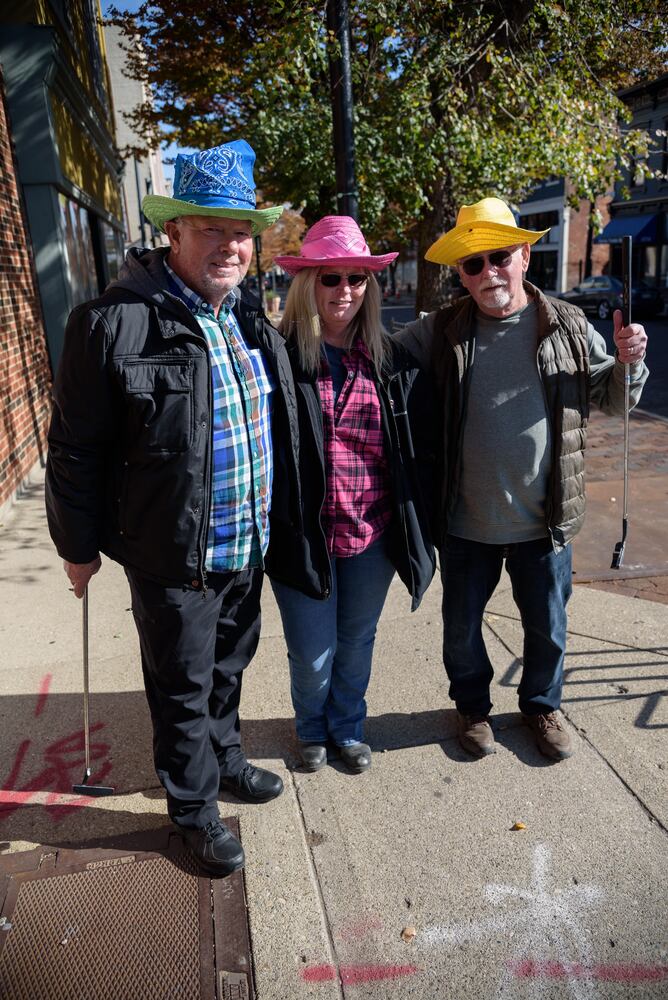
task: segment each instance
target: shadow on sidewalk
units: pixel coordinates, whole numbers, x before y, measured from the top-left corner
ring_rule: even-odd
[[[565,714],[571,706],[638,702],[638,710],[633,724],[635,728],[643,730],[666,729],[668,725],[656,721],[662,700],[668,696],[668,660],[666,647],[659,646],[648,649],[634,649],[635,660],[628,660],[629,650],[624,646],[616,650],[607,647],[586,650],[580,649],[566,652],[562,704]],[[521,676],[522,660],[516,657],[503,674],[499,675],[498,682],[503,687],[517,687]]]
[[[110,784],[115,788],[114,807],[104,808],[105,799],[73,795],[72,785],[81,782],[85,767],[82,698],[81,694],[8,695],[0,700],[0,731],[2,735],[0,773],[0,839],[50,843],[64,843],[155,826],[166,821],[166,815],[127,812],[118,808],[118,798],[136,791],[154,788],[157,784],[152,761],[150,721],[143,691],[117,693],[96,693],[91,696],[91,716],[90,751],[92,775],[90,783]]]

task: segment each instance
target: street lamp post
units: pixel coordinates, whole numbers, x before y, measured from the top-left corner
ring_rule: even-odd
[[[254,239],[256,259],[256,264],[258,280],[258,297],[260,301],[261,310],[264,310],[264,285],[263,276],[261,268],[261,251],[262,247],[261,236],[257,235]]]
[[[353,119],[353,110],[348,0],[327,0],[327,23],[329,31],[335,34],[340,46],[340,58],[333,58],[330,53],[330,84],[333,115],[334,148],[336,172],[337,206],[338,213],[350,216],[358,221],[358,203],[355,170]]]

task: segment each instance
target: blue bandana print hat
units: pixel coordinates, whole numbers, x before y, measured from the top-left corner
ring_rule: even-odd
[[[143,199],[142,210],[148,220],[164,233],[164,223],[181,216],[190,215],[250,220],[252,226],[252,235],[256,235],[277,221],[283,211],[282,206],[256,210],[255,186],[253,177],[254,149],[244,140],[239,140],[192,154],[178,154],[175,165],[173,198],[149,194]]]

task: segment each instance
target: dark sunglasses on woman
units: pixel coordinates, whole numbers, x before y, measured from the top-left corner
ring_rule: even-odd
[[[506,268],[510,265],[513,255],[519,247],[511,251],[506,249],[494,251],[488,254],[469,258],[461,262],[462,269],[467,276],[475,276],[481,273],[487,259],[490,266],[497,268]]]
[[[328,273],[319,275],[321,284],[327,287],[337,287],[343,279],[351,287],[358,287],[367,281],[367,275],[359,273],[353,273],[346,276],[333,273]]]

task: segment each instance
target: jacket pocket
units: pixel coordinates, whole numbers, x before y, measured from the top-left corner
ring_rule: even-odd
[[[193,363],[191,358],[143,358],[123,360],[120,370],[127,406],[128,420],[128,431],[134,444],[153,452],[179,453],[188,450],[192,444],[193,426]]]

